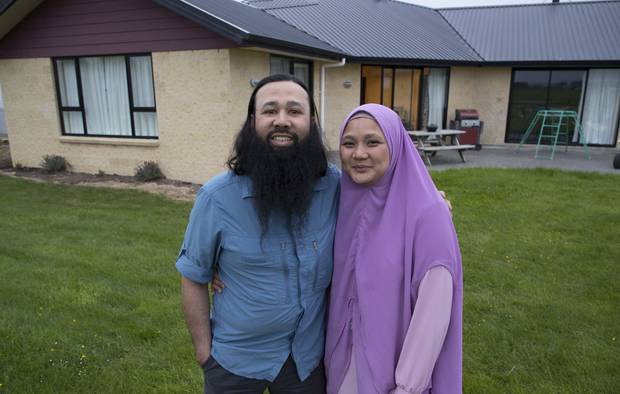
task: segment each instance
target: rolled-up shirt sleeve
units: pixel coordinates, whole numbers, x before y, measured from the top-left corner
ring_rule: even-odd
[[[220,243],[221,235],[220,220],[218,220],[218,216],[219,209],[216,202],[208,193],[201,189],[198,193],[193,207],[191,212],[189,221],[184,238],[176,263],[176,267],[181,275],[194,282],[204,284],[212,281],[212,273]]]

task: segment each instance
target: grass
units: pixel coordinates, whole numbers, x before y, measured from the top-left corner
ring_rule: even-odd
[[[0,392],[14,393],[103,392],[201,392],[203,375],[195,363],[179,305],[178,276],[173,265],[191,205],[139,192],[41,184],[0,176]],[[465,277],[464,344],[464,389],[470,393],[552,393],[619,392],[619,346],[620,278],[617,267],[620,257],[617,227],[620,223],[620,177],[609,175],[568,173],[551,170],[466,169],[432,173],[439,187],[446,190],[455,208],[454,217],[461,244]]]

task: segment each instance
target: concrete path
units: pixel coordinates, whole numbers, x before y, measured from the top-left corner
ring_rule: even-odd
[[[504,168],[552,168],[570,171],[579,171],[620,174],[620,169],[613,169],[614,156],[620,152],[615,148],[590,147],[591,160],[588,160],[582,148],[574,147],[569,147],[566,153],[563,147],[557,147],[554,160],[535,159],[535,146],[524,146],[518,154],[516,145],[484,145],[480,151],[470,150],[464,152],[466,163],[462,162],[456,151],[445,151],[437,153],[435,157],[431,158],[432,165],[429,169],[436,170],[441,170],[457,168],[487,167]],[[338,151],[329,152],[329,160],[339,165]]]

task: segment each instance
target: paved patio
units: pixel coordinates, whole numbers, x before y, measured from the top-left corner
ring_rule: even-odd
[[[524,146],[518,154],[516,144],[514,145],[484,145],[480,151],[470,150],[464,152],[466,163],[462,162],[456,151],[445,151],[437,153],[435,157],[431,158],[432,165],[431,169],[438,170],[457,168],[487,167],[506,168],[553,168],[571,171],[579,171],[620,174],[620,169],[613,169],[613,162],[615,154],[620,153],[616,148],[608,148],[590,147],[591,160],[587,159],[583,149],[579,147],[569,147],[566,153],[563,147],[557,147],[554,160],[535,159],[535,146]],[[339,165],[338,152],[333,151],[328,154],[331,161]]]

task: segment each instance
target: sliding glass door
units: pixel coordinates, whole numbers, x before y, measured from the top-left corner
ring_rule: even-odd
[[[506,142],[519,142],[529,126],[537,111],[543,109],[580,111],[580,107],[586,70],[515,70],[513,76],[510,99]],[[537,143],[538,132],[534,132],[528,137],[527,143]]]
[[[536,112],[541,109],[558,110],[571,110],[577,112],[588,144],[605,145],[615,145],[620,107],[620,69],[522,69],[513,71],[506,137],[506,142],[518,143],[529,126]],[[526,143],[536,143],[539,132],[538,128],[531,134]],[[579,143],[577,132],[571,123],[573,144]]]
[[[380,66],[362,66],[362,92],[361,103],[378,103],[389,107],[399,114],[406,130],[424,129],[428,124],[434,124],[441,128],[445,126],[445,119],[447,103],[448,69],[444,68],[424,68]]]

